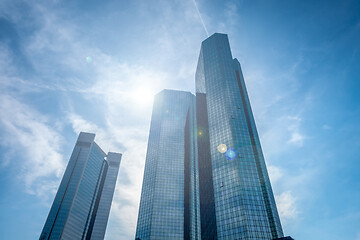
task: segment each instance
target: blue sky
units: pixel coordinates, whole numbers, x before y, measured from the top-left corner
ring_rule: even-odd
[[[356,1],[206,1],[202,0],[156,1],[41,1],[0,0],[0,239],[37,239],[42,228],[79,131],[88,131],[97,133],[96,141],[105,150],[124,152],[107,232],[106,240],[134,238],[151,113],[152,95],[165,88],[194,91],[194,75],[201,42],[209,34],[220,32],[228,34],[233,54],[241,63],[281,218],[285,233],[297,239],[327,239],[331,240],[360,239],[360,95],[360,3]]]

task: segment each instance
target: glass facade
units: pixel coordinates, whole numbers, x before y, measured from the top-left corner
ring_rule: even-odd
[[[195,129],[195,96],[188,92],[168,90],[164,90],[155,96],[150,130],[144,175],[136,233],[136,239],[146,240],[147,239],[155,239],[159,240],[166,239],[200,239],[200,227],[198,201],[199,201],[197,180],[198,182],[196,155],[196,139],[194,135]]]
[[[199,183],[199,195],[201,200],[200,203],[201,232],[202,236],[206,236],[206,239],[216,239],[217,237],[216,219],[215,208],[214,195],[213,178],[211,160],[210,149],[209,128],[207,116],[206,94],[202,93],[196,93],[196,102],[197,138],[198,159]]]
[[[121,154],[115,153],[109,153],[107,156],[94,141],[95,134],[81,132],[79,136],[61,182],[40,237],[41,240],[60,239],[102,239],[105,233],[107,221],[116,181],[118,171],[121,158]],[[96,237],[101,235],[102,238]]]
[[[227,35],[217,33],[202,42],[196,75],[196,94],[197,102],[202,102],[202,112],[206,109],[207,119],[206,133],[208,138],[211,162],[206,164],[211,166],[211,173],[200,175],[200,205],[210,204],[210,207],[201,208],[201,223],[202,239],[227,239],[267,240],[283,236],[282,229],[277,211],[256,128],[240,65],[238,61],[232,57]],[[210,231],[208,226],[216,226],[216,230]],[[213,186],[213,199],[209,191]],[[202,176],[206,176],[207,180],[202,182]],[[198,123],[198,131],[202,126]],[[199,152],[202,151],[199,144]],[[214,201],[214,208],[211,202]]]
[[[101,184],[100,188],[102,192],[98,194],[97,198],[98,204],[94,205],[98,207],[93,211],[94,218],[92,219],[93,223],[91,226],[92,230],[88,235],[87,239],[94,239],[92,240],[100,239],[104,239],[107,224],[111,205],[113,197],[121,159],[121,154],[109,152],[107,156],[106,161],[108,167],[106,173],[103,178],[103,182]]]
[[[269,240],[284,237],[265,163],[240,64],[237,59],[233,60],[227,35],[217,33],[202,42],[196,73],[196,97],[187,92],[164,90],[156,96],[153,109],[137,227],[136,240],[161,239],[246,240]]]

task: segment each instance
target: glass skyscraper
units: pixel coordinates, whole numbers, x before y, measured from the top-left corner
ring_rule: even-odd
[[[240,65],[237,59],[233,59],[227,35],[217,33],[202,42],[196,73],[196,96],[187,92],[164,90],[157,95],[154,102],[147,153],[136,235],[136,239],[147,240],[177,239],[230,240],[270,240],[283,237],[283,233],[252,112]]]
[[[196,125],[194,120],[195,114],[194,104],[195,102],[195,96],[189,92],[176,91],[170,90],[164,90],[155,96],[148,145],[139,212],[136,233],[136,239],[146,240],[147,239],[170,239],[174,240],[179,239],[199,239],[200,235],[200,227],[198,202],[199,202],[197,178],[196,145],[194,134]]]
[[[104,237],[110,209],[122,155],[118,153],[111,153],[105,154],[101,148],[94,142],[95,134],[81,132],[79,135],[52,206],[39,239],[42,240],[57,240],[61,239],[65,240],[82,239],[86,240],[95,239],[103,239]]]
[[[266,240],[282,237],[283,233],[267,171],[242,73],[240,65],[237,59],[233,60],[227,35],[217,33],[202,42],[196,74],[196,87],[198,130],[204,129],[205,134],[198,138],[199,154],[199,164],[201,223],[202,239],[227,239]]]

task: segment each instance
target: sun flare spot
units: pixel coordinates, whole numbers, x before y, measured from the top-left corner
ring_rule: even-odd
[[[217,150],[221,153],[225,153],[227,150],[227,146],[224,144],[220,144],[217,149],[219,149]]]
[[[149,90],[151,89],[143,88],[136,88],[138,89],[134,89],[130,94],[131,99],[132,97],[133,102],[139,106],[143,107],[144,106],[149,106],[153,103],[154,95],[153,91]]]

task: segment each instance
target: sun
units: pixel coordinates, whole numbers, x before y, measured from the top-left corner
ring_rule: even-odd
[[[130,96],[134,103],[141,107],[144,107],[151,106],[153,102],[154,96],[154,92],[152,89],[146,88],[137,88],[132,91],[131,90]]]

